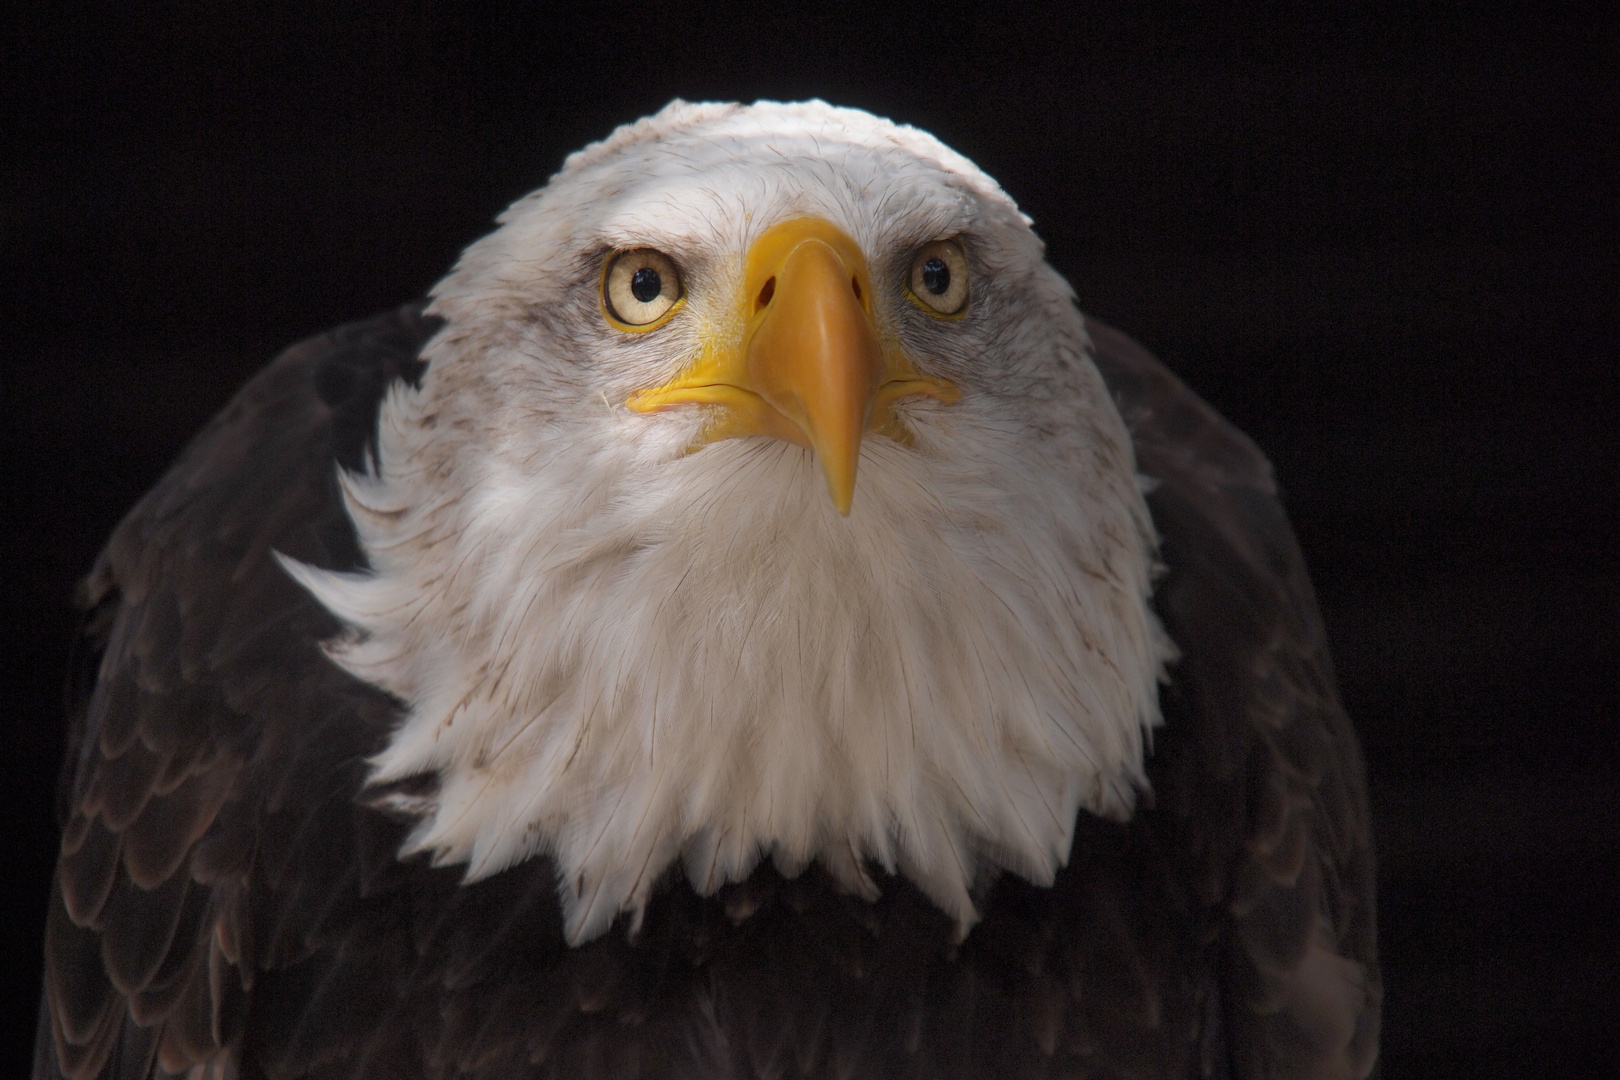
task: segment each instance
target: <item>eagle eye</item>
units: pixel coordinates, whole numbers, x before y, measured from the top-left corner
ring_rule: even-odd
[[[605,313],[611,323],[620,329],[642,331],[662,324],[674,311],[683,297],[680,274],[669,257],[654,249],[634,249],[613,253],[606,262],[602,286],[602,300]]]
[[[914,258],[909,277],[909,291],[913,299],[933,315],[954,316],[964,313],[968,298],[969,274],[965,253],[954,239],[926,244]]]

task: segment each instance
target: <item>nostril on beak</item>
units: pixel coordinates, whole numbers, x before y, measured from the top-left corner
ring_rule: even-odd
[[[776,286],[776,278],[772,275],[764,284],[756,300],[756,311],[760,310],[769,305],[774,294]]]
[[[853,292],[857,300],[862,299],[862,289],[858,277],[851,277],[851,283]]]

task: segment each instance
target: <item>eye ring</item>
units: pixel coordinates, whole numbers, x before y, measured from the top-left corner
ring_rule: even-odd
[[[920,249],[914,258],[908,276],[908,296],[931,315],[944,318],[958,318],[964,315],[968,304],[970,276],[966,257],[959,243],[955,239],[931,242]]]
[[[684,299],[683,283],[673,260],[657,249],[639,248],[615,252],[605,259],[600,292],[604,317],[617,329],[630,332],[646,332],[662,325],[678,310]]]

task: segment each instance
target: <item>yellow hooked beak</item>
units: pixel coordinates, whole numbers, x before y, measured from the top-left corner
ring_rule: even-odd
[[[697,445],[733,437],[767,435],[811,448],[820,464],[833,502],[843,516],[851,510],[862,437],[871,430],[910,442],[889,406],[900,398],[922,393],[948,403],[958,400],[961,392],[951,383],[917,374],[897,347],[885,347],[873,323],[869,274],[860,248],[837,227],[821,219],[803,218],[780,223],[767,230],[749,250],[745,265],[741,338],[710,349],[682,376],[666,386],[637,392],[625,404],[641,413],[686,404],[716,405],[716,413]]]

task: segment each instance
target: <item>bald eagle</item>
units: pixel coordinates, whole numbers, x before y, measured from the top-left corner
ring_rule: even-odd
[[[987,174],[924,132],[825,104],[673,105],[581,151],[467,251],[429,300],[295,345],[247,385],[119,526],[83,587],[88,658],[71,724],[34,1075],[39,1078],[807,1077],[1365,1077],[1375,1065],[1381,1000],[1364,772],[1303,564],[1261,453],[1141,348],[1080,312],[1025,218]]]

